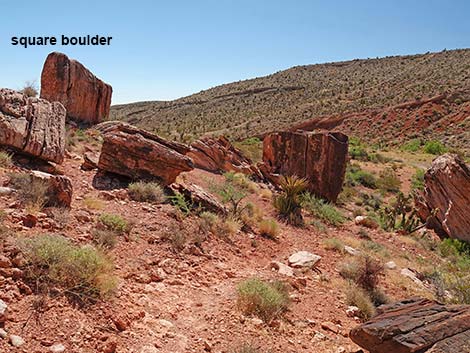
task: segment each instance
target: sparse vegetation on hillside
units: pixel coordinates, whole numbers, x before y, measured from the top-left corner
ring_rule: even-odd
[[[152,182],[144,182],[140,181],[142,182],[137,182],[129,184],[128,191],[130,198],[136,201],[147,202],[161,203],[165,202],[166,198],[164,192],[162,188],[158,183]]]
[[[112,107],[110,118],[127,121],[153,131],[157,125],[160,134],[181,140],[190,135],[194,138],[208,133],[228,135],[234,140],[260,135],[269,131],[288,129],[295,123],[322,116],[340,113],[382,108],[435,96],[447,92],[464,92],[470,85],[470,79],[466,73],[470,64],[470,50],[451,50],[437,53],[358,60],[314,65],[298,66],[263,77],[222,85],[170,102],[142,102]],[[390,131],[382,131],[378,122],[389,123],[390,116],[385,112],[378,113],[375,121],[368,124],[368,131],[360,131],[367,140],[378,140],[391,133],[397,132],[410,138],[415,131],[421,132],[430,124],[436,124],[447,115],[437,110],[429,109],[429,116],[423,117],[412,112],[409,121],[422,120],[423,124],[416,124],[416,129],[404,129],[399,121],[390,124]],[[462,94],[456,100],[445,103],[446,108],[451,112],[468,104],[468,94]],[[432,127],[425,131],[458,146],[460,140],[448,137]],[[469,136],[461,133],[470,125],[468,119],[459,123],[462,127],[455,125],[452,129],[461,136]],[[380,136],[372,131],[381,132]]]

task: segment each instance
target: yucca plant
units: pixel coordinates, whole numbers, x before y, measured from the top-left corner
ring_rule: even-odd
[[[303,224],[303,218],[301,212],[301,203],[300,196],[307,186],[307,182],[305,179],[294,176],[282,176],[280,182],[280,186],[282,190],[282,193],[274,198],[273,203],[281,218],[285,220],[292,225],[299,226]]]

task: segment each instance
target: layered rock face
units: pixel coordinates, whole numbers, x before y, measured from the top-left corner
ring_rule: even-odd
[[[277,184],[281,175],[295,175],[308,180],[308,190],[316,195],[334,203],[342,189],[346,167],[348,152],[348,137],[342,133],[336,132],[321,133],[291,132],[286,131],[269,134],[263,139],[263,163],[258,165],[264,176],[272,182]]]
[[[218,138],[204,138],[196,141],[191,144],[191,149],[187,156],[193,159],[196,168],[203,169],[214,173],[234,171],[249,175],[259,175],[259,172],[256,167],[252,165],[252,161],[243,155],[241,151],[234,147],[229,140],[222,136]]]
[[[373,353],[382,353],[386,352],[401,353],[423,352],[432,353],[443,353],[470,352],[470,305],[443,305],[427,299],[412,298],[399,302],[379,307],[379,315],[350,331],[350,337],[355,343]]]
[[[191,159],[184,155],[189,152],[189,146],[174,142],[167,141],[155,135],[127,124],[118,124],[104,134],[104,140],[98,164],[98,168],[105,171],[126,176],[134,180],[143,179],[158,179],[162,184],[167,185],[173,183],[178,175],[182,172],[193,170],[193,163]]]
[[[66,111],[62,104],[57,102],[51,103],[43,99],[28,97],[21,93],[8,89],[0,89],[0,145],[11,147],[17,150],[41,159],[57,163],[61,163],[64,159],[65,147],[65,123]]]
[[[416,202],[418,213],[422,220],[427,222],[427,226],[435,230],[437,234],[443,237],[450,237],[470,242],[470,168],[456,155],[450,154],[446,154],[439,157],[434,160],[431,167],[425,174],[425,188],[423,192],[417,195]]]
[[[73,120],[89,124],[99,123],[108,117],[110,108],[112,92],[112,87],[96,77],[78,61],[72,60],[62,53],[55,52],[48,55],[44,65],[41,77],[41,97],[50,101],[57,101],[63,104],[67,111],[67,117]]]

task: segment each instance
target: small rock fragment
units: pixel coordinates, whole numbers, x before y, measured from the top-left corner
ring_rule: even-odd
[[[57,353],[61,353],[65,351],[65,346],[59,343],[53,345],[49,348],[50,352]]]
[[[290,266],[293,267],[310,267],[310,268],[315,266],[321,258],[321,256],[305,251],[300,251],[291,255],[288,260]]]
[[[15,335],[10,335],[10,343],[15,347],[19,347],[25,343],[24,339],[22,337]]]

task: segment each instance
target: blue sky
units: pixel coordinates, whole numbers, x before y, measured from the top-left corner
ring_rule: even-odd
[[[253,0],[148,1],[144,0],[122,1],[115,0],[73,1],[56,0],[14,1],[0,0],[2,15],[0,22],[0,87],[20,88],[26,80],[39,80],[43,62],[49,51],[60,51],[80,61],[98,76],[113,86],[113,104],[145,100],[165,100],[177,98],[224,83],[266,75],[292,66],[352,59],[427,52],[470,47],[470,2],[465,0],[390,1],[366,0],[361,1]],[[114,37],[110,47],[69,47],[55,46],[22,48],[10,45],[12,36],[58,36],[63,34],[71,36],[97,34]]]

